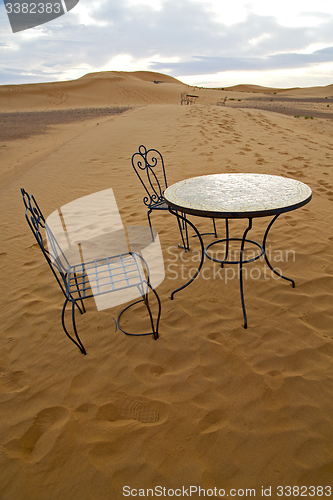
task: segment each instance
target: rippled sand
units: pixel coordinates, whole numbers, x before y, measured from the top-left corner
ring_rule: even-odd
[[[180,94],[185,85],[171,79],[162,83],[164,75],[112,73],[107,76],[97,74],[67,86],[65,91],[60,84],[0,88],[1,110],[8,113],[123,106],[132,108],[115,115],[84,116],[84,120],[55,123],[50,112],[49,127],[18,139],[1,139],[1,231],[0,266],[2,289],[0,352],[1,445],[0,458],[0,500],[116,500],[125,498],[123,487],[145,491],[158,486],[168,489],[189,488],[254,490],[259,498],[263,489],[271,487],[271,498],[279,499],[277,486],[332,486],[333,470],[333,341],[332,318],[333,274],[332,248],[333,166],[332,120],[313,117],[307,120],[260,109],[234,109],[228,100],[225,106],[215,106],[227,92],[239,98],[240,90],[197,90],[199,97],[195,105],[180,106]],[[211,261],[204,263],[205,274],[170,300],[171,291],[182,284],[197,263],[198,241],[191,240],[192,251],[185,255],[178,247],[179,237],[176,222],[168,213],[153,213],[152,219],[162,245],[167,277],[157,289],[163,304],[159,338],[156,342],[150,337],[129,337],[115,331],[114,320],[122,307],[97,312],[94,302],[87,303],[87,314],[77,318],[80,336],[88,352],[86,357],[66,338],[61,326],[62,295],[25,221],[20,187],[34,194],[45,216],[74,199],[112,186],[124,225],[147,225],[141,186],[131,166],[131,157],[140,144],[159,149],[165,158],[169,184],[195,175],[231,172],[250,172],[281,175],[303,181],[313,189],[313,199],[307,206],[281,216],[271,230],[268,247],[272,261],[297,283],[294,289],[285,281],[274,279],[261,262],[248,265],[245,293],[249,327],[243,330],[237,274],[233,277],[232,268],[217,270]],[[261,239],[268,219],[255,220],[250,237]],[[233,236],[241,235],[246,223],[231,221]],[[325,99],[324,90],[307,89],[313,96]],[[211,222],[197,219],[199,229],[211,229]],[[224,237],[224,221],[217,222],[219,236]],[[290,97],[304,97],[304,89],[295,90]],[[135,315],[128,318],[127,325],[137,327]],[[203,498],[193,489],[192,499]]]

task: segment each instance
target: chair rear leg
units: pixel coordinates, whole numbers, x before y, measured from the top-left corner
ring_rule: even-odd
[[[186,214],[182,214],[184,219],[180,219],[177,215],[177,220],[180,233],[182,241],[182,245],[179,244],[179,247],[184,249],[186,253],[189,249],[188,232],[187,226],[186,219]],[[185,239],[184,236],[184,232],[185,234]]]
[[[62,310],[62,323],[63,329],[68,338],[78,347],[81,352],[82,353],[86,355],[86,351],[77,333],[75,321],[75,301],[71,301],[72,303],[72,321],[75,335],[77,340],[76,340],[69,334],[65,324],[65,313],[66,307],[69,301],[67,297],[66,299]]]
[[[214,218],[212,219],[214,231],[215,237],[216,238],[218,237],[216,227],[215,220]]]
[[[152,315],[148,300],[148,292],[145,297],[145,302],[150,318],[152,326],[154,339],[158,339],[159,335],[158,334],[159,323],[161,314],[161,303],[158,295],[154,288],[149,284],[151,283],[147,283],[148,286],[154,294],[157,300],[158,304],[158,313],[156,323],[156,328],[154,328],[153,318]]]

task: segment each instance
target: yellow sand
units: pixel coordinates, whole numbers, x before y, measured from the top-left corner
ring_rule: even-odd
[[[262,498],[261,490],[271,488],[271,499],[281,498],[277,486],[304,486],[302,492],[311,493],[310,486],[333,486],[333,341],[332,318],[333,275],[332,246],[333,168],[332,120],[305,120],[264,111],[215,106],[225,91],[197,89],[201,96],[193,106],[180,106],[180,94],[186,87],[180,82],[159,74],[113,72],[86,76],[74,82],[0,87],[0,110],[23,111],[121,105],[134,106],[123,114],[53,127],[45,134],[1,144],[1,236],[0,261],[1,281],[0,390],[1,406],[0,499],[7,500],[122,500],[125,485],[147,495],[147,489],[159,486],[175,490],[192,487],[192,499],[204,498],[193,487],[212,489],[243,490],[233,498],[244,498],[246,489],[255,489],[257,498]],[[256,268],[244,283],[249,327],[243,330],[238,278],[226,281],[223,273],[210,280],[199,278],[171,301],[170,292],[183,283],[180,273],[182,264],[184,275],[196,265],[198,242],[191,240],[192,251],[185,255],[177,247],[179,239],[175,218],[165,212],[151,216],[162,243],[167,276],[157,290],[163,303],[159,339],[126,336],[114,328],[114,319],[122,307],[98,312],[92,299],[87,305],[87,314],[77,318],[79,334],[89,354],[83,356],[61,330],[62,295],[25,221],[20,187],[34,194],[45,216],[74,199],[109,187],[113,188],[124,225],[147,225],[142,188],[131,166],[131,156],[141,144],[160,150],[165,160],[169,184],[196,175],[229,172],[250,172],[281,175],[303,181],[313,189],[313,199],[307,206],[280,217],[270,233],[269,246],[273,262],[296,281],[296,288],[263,272],[263,262],[247,265],[248,273]],[[256,219],[250,235],[260,239],[269,220]],[[295,89],[292,96],[307,95],[323,97],[323,89]],[[241,235],[247,221],[231,224],[235,236]],[[197,220],[200,230],[211,229],[210,220]],[[213,264],[205,261],[206,276],[213,276]],[[224,221],[218,221],[218,234],[224,238]],[[125,325],[136,329],[135,314]],[[311,498],[328,498],[317,489]]]

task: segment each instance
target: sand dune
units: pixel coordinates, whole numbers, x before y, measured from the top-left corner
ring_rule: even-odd
[[[132,73],[120,72],[102,72],[89,74],[74,81],[37,84],[15,85],[0,86],[0,106],[2,111],[50,110],[55,109],[81,108],[120,105],[142,105],[160,103],[177,103],[180,99],[180,93],[185,85],[169,76],[151,72],[136,72]],[[154,81],[163,83],[155,84]]]
[[[180,106],[180,92],[185,86],[179,82],[151,83],[151,74],[115,74],[88,76],[76,81],[0,88],[0,100],[3,111],[83,108],[126,104],[133,108],[116,115],[57,125],[24,139],[1,141],[1,223],[0,271],[3,284],[0,347],[1,448],[0,455],[0,497],[4,500],[119,500],[125,497],[123,487],[144,491],[160,486],[172,490],[192,487],[240,492],[234,498],[244,498],[246,489],[254,489],[261,499],[263,489],[271,488],[271,499],[280,499],[278,487],[295,487],[313,498],[325,498],[325,486],[333,486],[333,434],[332,430],[333,350],[332,317],[333,274],[332,251],[333,153],[331,121],[323,119],[303,120],[269,111],[216,106],[218,91],[201,89],[196,105]],[[195,175],[229,172],[252,172],[281,175],[303,181],[313,189],[313,198],[309,205],[280,217],[269,237],[270,255],[296,283],[296,289],[264,272],[260,262],[248,265],[249,272],[257,266],[260,273],[244,280],[249,327],[243,330],[238,278],[227,280],[225,271],[208,280],[200,277],[171,301],[170,292],[184,282],[179,270],[182,263],[185,277],[196,263],[196,239],[189,254],[184,255],[177,246],[179,236],[175,220],[168,213],[153,214],[152,219],[162,245],[167,277],[157,289],[163,304],[159,339],[129,337],[115,331],[113,319],[122,307],[97,312],[93,301],[87,304],[87,313],[78,319],[78,329],[89,354],[85,357],[66,337],[61,328],[62,295],[26,223],[20,192],[21,186],[34,194],[45,216],[74,199],[112,186],[124,225],[147,225],[142,188],[131,167],[131,156],[141,144],[161,150],[165,160],[169,184]],[[255,220],[251,234],[254,239],[261,237],[268,220]],[[234,236],[243,232],[244,222],[230,224]],[[213,276],[213,263],[205,261],[206,275]],[[198,228],[206,230],[211,221],[197,220]],[[224,237],[224,221],[218,221],[218,236]],[[128,326],[137,327],[135,316],[128,319]],[[54,96],[61,88],[67,99]],[[193,491],[191,498],[204,498]]]
[[[312,97],[333,97],[333,84],[325,86],[319,86],[315,87],[303,88],[298,87],[283,89],[285,88],[279,88],[265,87],[257,85],[245,84],[242,84],[229,87],[225,87],[224,90],[228,91],[245,92],[251,93],[270,94],[280,94],[284,96],[305,97],[305,96]]]
[[[256,85],[239,85],[216,89],[208,89],[189,86],[172,77],[160,73],[139,71],[130,73],[125,72],[107,71],[109,72],[90,73],[74,81],[54,82],[39,84],[11,85],[0,86],[0,108],[1,112],[39,111],[120,106],[139,106],[151,104],[180,104],[180,94],[184,91],[198,96],[197,104],[215,104],[226,97],[233,100],[239,99],[246,100],[265,98],[269,94],[274,98],[274,94],[290,98],[333,98],[333,85],[322,87],[281,89],[264,87]]]
[[[225,87],[225,90],[228,90],[242,92],[260,93],[264,94],[269,93],[269,94],[273,93],[288,93],[291,91],[297,91],[301,89],[298,87],[289,89],[277,88],[266,87],[258,85],[244,84],[239,84],[241,85],[237,85],[229,87]]]
[[[324,86],[320,86],[308,88],[292,89],[287,89],[284,93],[289,95],[298,96],[320,97],[333,97],[333,84],[329,84],[331,85]]]

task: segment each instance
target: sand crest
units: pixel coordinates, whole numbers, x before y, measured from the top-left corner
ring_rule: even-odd
[[[0,270],[3,284],[0,347],[0,389],[1,409],[0,494],[1,500],[124,499],[124,486],[146,493],[148,488],[163,487],[172,490],[192,487],[230,491],[252,489],[262,498],[262,489],[271,488],[271,499],[280,498],[278,487],[297,486],[309,495],[311,485],[315,487],[313,498],[322,498],[320,487],[333,486],[333,435],[332,426],[333,356],[332,307],[333,281],[332,247],[333,159],[332,120],[296,118],[270,111],[215,105],[226,91],[202,89],[196,105],[180,106],[180,94],[185,85],[161,74],[115,74],[110,75],[92,75],[73,82],[0,87],[0,100],[2,112],[27,112],[119,106],[132,108],[118,114],[88,117],[83,121],[55,124],[28,137],[0,139],[1,167],[1,227]],[[313,188],[313,200],[306,206],[280,217],[269,236],[269,249],[273,262],[296,281],[296,288],[264,271],[263,263],[249,264],[244,286],[249,328],[243,329],[237,276],[231,280],[231,271],[218,272],[211,262],[204,262],[205,274],[170,301],[170,292],[182,283],[196,264],[198,245],[194,238],[190,254],[184,254],[178,247],[179,236],[175,219],[167,213],[153,214],[151,219],[160,237],[167,275],[157,290],[163,303],[159,340],[148,337],[128,337],[115,329],[114,320],[122,307],[97,312],[94,302],[87,303],[87,314],[77,318],[80,336],[89,354],[84,357],[63,333],[60,319],[63,297],[26,223],[20,191],[21,186],[34,194],[45,215],[77,198],[112,186],[124,226],[147,225],[142,189],[131,165],[131,157],[141,143],[160,150],[165,160],[169,184],[195,175],[235,172],[275,174],[298,179]],[[261,239],[267,219],[255,220],[250,236]],[[244,230],[244,223],[231,221],[231,229],[237,237]],[[196,220],[200,230],[210,229],[210,221]],[[224,221],[217,221],[219,236],[224,237]],[[305,97],[302,90],[295,89],[292,98]],[[137,327],[134,315],[128,319],[128,326]],[[193,490],[192,499],[203,498]]]

